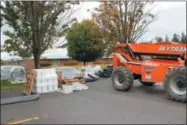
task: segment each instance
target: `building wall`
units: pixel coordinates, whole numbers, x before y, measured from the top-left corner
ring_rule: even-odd
[[[32,60],[27,60],[26,62],[25,60],[24,68],[25,66],[26,70],[30,70],[35,68],[34,61]]]
[[[83,65],[83,62],[80,62],[75,60],[69,59],[65,59],[67,60],[59,60],[58,65],[59,66],[65,66],[78,65]],[[101,64],[111,64],[111,59],[106,58],[104,59],[99,59],[93,62],[89,62],[86,64],[90,65]]]
[[[41,67],[52,66],[70,66],[83,65],[83,62],[75,61],[77,60],[67,59],[43,59],[39,61],[41,62],[40,63]],[[9,65],[15,65],[22,66],[26,68],[26,70],[34,69],[34,60],[30,59],[26,60],[22,60],[9,62]],[[101,65],[105,64],[103,65],[111,64],[112,59],[110,58],[102,58],[104,59],[99,59],[93,62],[88,62],[87,65],[93,65],[97,64]]]

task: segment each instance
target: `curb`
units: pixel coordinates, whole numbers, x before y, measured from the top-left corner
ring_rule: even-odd
[[[1,105],[4,105],[17,103],[31,101],[39,99],[39,94],[34,94],[36,95],[22,96],[15,97],[9,98],[3,98],[5,99],[1,98]]]

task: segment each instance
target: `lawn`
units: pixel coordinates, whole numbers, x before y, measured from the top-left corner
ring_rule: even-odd
[[[2,81],[1,82],[1,91],[14,90],[23,90],[24,86],[24,84],[22,83],[16,84],[12,84],[10,83],[6,80]]]

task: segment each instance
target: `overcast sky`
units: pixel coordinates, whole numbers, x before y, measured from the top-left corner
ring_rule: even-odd
[[[184,2],[155,2],[153,6],[155,7],[154,12],[159,12],[158,19],[150,25],[149,26],[149,32],[148,32],[143,36],[141,37],[139,41],[149,41],[156,37],[156,36],[160,36],[164,38],[166,34],[170,37],[172,37],[173,33],[176,33],[181,34],[182,31],[186,33],[186,3]],[[92,17],[91,16],[91,15],[88,11],[87,13],[87,9],[91,9],[97,7],[99,4],[99,2],[85,2],[76,7],[76,10],[79,10],[74,14],[75,18],[76,16],[79,22],[80,21],[84,19]],[[55,58],[67,58],[67,50],[65,49],[53,49],[48,51],[42,55],[42,57]],[[8,60],[14,58],[7,53],[2,52],[4,53],[1,53],[1,59],[6,60]],[[1,31],[1,45],[3,45],[6,38],[3,34],[2,32],[3,32],[5,28],[2,28]]]

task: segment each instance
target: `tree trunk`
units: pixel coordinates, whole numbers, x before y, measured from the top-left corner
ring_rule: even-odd
[[[84,66],[86,66],[86,61],[84,61]]]
[[[34,57],[35,69],[39,69],[40,67],[40,56],[37,52],[35,55],[34,53]]]

